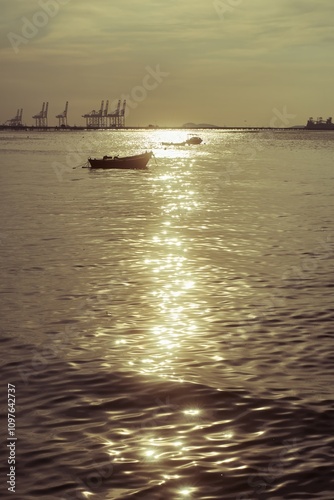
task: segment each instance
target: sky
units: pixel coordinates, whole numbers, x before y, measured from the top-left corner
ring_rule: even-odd
[[[109,111],[114,109],[118,99],[128,99],[126,126],[146,126],[150,124],[175,128],[189,122],[228,126],[290,126],[305,124],[309,116],[326,118],[334,114],[334,30],[334,0],[182,0],[0,0],[0,124],[14,117],[18,108],[23,108],[23,122],[28,125],[34,124],[33,115],[41,111],[43,101],[49,101],[49,125],[57,125],[56,115],[64,110],[65,102],[69,100],[68,121],[70,125],[85,125],[83,114],[99,109],[102,101],[110,100]]]

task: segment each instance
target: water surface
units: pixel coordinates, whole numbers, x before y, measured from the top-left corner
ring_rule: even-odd
[[[180,142],[186,138],[186,131],[131,131],[59,132],[1,132],[1,210],[0,214],[2,383],[17,385],[17,499],[198,499],[205,500],[302,499],[333,500],[333,378],[334,374],[333,307],[333,169],[334,135],[329,132],[291,131],[199,131],[204,141],[200,146],[164,147],[161,142]],[[81,167],[89,156],[138,153],[147,149],[155,152],[147,171],[92,171]],[[7,464],[1,463],[2,490],[6,499]]]

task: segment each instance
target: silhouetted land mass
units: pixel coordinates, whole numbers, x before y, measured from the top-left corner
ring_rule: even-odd
[[[207,128],[209,129],[213,129],[222,128],[220,126],[204,123],[196,124],[191,122],[183,124],[180,128],[193,129],[193,128],[196,129],[196,128],[203,129]]]

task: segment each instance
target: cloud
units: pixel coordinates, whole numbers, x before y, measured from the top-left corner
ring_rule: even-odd
[[[182,0],[136,0],[108,1],[69,0],[59,7],[57,12],[37,34],[20,47],[19,53],[15,54],[7,37],[9,30],[21,34],[23,17],[32,21],[44,2],[60,2],[60,0],[0,0],[0,7],[3,13],[0,29],[1,56],[3,63],[1,90],[16,100],[23,81],[32,99],[46,89],[50,96],[76,97],[82,103],[87,95],[87,109],[97,105],[100,98],[114,98],[119,94],[128,92],[142,80],[146,66],[160,64],[162,69],[170,73],[169,78],[136,109],[137,116],[145,116],[145,109],[150,110],[153,100],[155,107],[160,102],[161,110],[172,95],[186,116],[197,96],[210,96],[206,104],[198,103],[198,113],[205,113],[212,107],[213,120],[217,122],[216,112],[219,99],[231,101],[245,95],[261,104],[261,97],[273,95],[286,99],[291,92],[291,101],[297,102],[304,93],[312,97],[315,78],[320,72],[328,83],[333,76],[331,65],[333,46],[332,22],[334,11],[334,2],[330,0],[263,0],[241,1],[227,12],[223,19],[218,15],[214,2]],[[323,99],[330,93],[330,86],[326,83]],[[97,100],[97,104],[89,104],[93,98]],[[268,106],[268,100],[262,100],[264,106]],[[225,5],[230,0],[220,0]],[[303,93],[296,91],[303,86]]]

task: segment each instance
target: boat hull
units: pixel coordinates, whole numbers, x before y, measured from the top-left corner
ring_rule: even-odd
[[[90,166],[90,168],[95,169],[136,169],[143,170],[147,168],[147,164],[153,154],[152,152],[148,152],[143,154],[129,157],[108,157],[106,156],[101,159],[91,158],[88,159]]]

